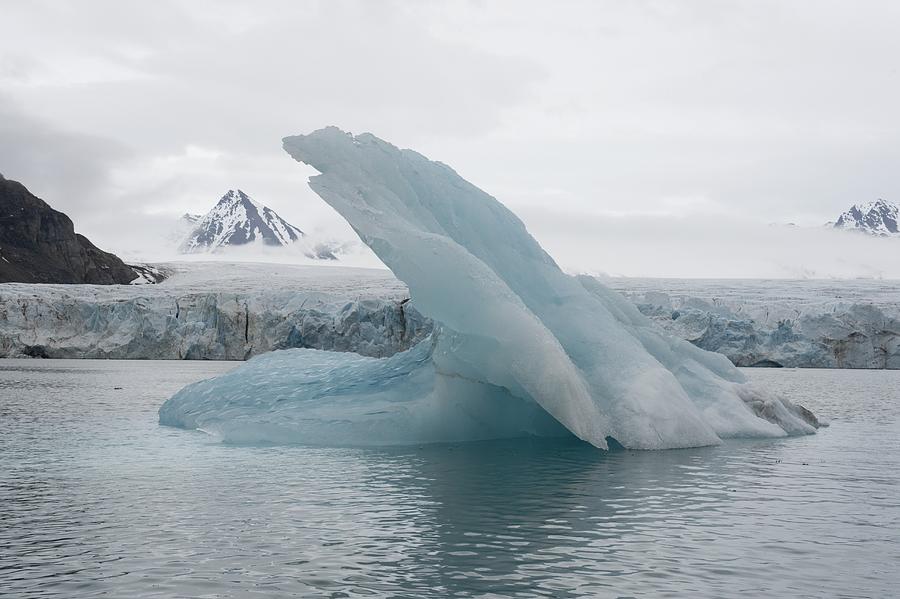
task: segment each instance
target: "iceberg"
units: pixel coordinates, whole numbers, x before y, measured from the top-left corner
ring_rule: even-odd
[[[591,277],[576,277],[563,272],[509,209],[447,167],[411,150],[402,150],[368,133],[355,136],[332,127],[284,139],[284,149],[293,157],[321,173],[310,178],[310,187],[349,222],[358,235],[408,288],[417,310],[435,323],[431,336],[410,349],[385,359],[310,350],[286,350],[260,356],[224,376],[189,385],[160,408],[160,423],[203,430],[229,441],[371,446],[541,435],[573,435],[604,450],[613,441],[629,449],[659,449],[713,445],[728,437],[772,437],[813,433],[820,424],[808,410],[751,386],[727,359],[665,334],[626,299]]]

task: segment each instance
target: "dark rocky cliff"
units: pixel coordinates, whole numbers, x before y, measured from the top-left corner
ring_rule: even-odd
[[[86,237],[75,233],[72,221],[64,214],[53,209],[46,203],[29,192],[21,183],[5,179],[0,174],[0,282],[52,283],[126,284],[136,278],[134,271],[114,255],[98,249]]]

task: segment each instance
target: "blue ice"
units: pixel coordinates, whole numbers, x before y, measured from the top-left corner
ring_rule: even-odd
[[[352,135],[331,127],[284,139],[284,148],[292,157],[320,171],[309,182],[313,190],[347,220],[362,239],[409,289],[417,310],[436,321],[434,336],[408,351],[386,359],[312,350],[286,350],[257,357],[227,375],[184,388],[160,409],[160,423],[204,430],[229,441],[371,446],[539,435],[571,434],[604,449],[610,437],[627,448],[656,449],[710,445],[730,437],[770,437],[813,433],[819,424],[811,413],[787,400],[750,386],[726,358],[664,334],[630,303],[592,278],[565,274],[509,209],[447,167],[410,150],[402,150],[370,134]]]

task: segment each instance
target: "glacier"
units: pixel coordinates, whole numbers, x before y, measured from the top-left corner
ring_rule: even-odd
[[[157,265],[169,275],[161,284],[133,286],[2,284],[0,288],[0,357],[243,360],[275,349],[306,348],[353,352],[372,357],[386,357],[407,349],[430,334],[432,324],[409,304],[407,288],[386,270],[325,266],[223,262],[180,262]]]
[[[145,267],[167,275],[159,284],[134,286],[69,285],[0,283],[0,358],[33,357],[56,358],[243,360],[277,349],[304,348],[354,352],[371,357],[388,357],[428,337],[434,324],[416,310],[406,286],[385,269],[221,261],[181,261]],[[704,349],[726,355],[735,365],[749,367],[900,369],[900,294],[896,282],[876,280],[691,280],[606,277],[602,283],[624,295],[659,327]]]
[[[756,366],[801,368],[899,369],[900,365],[900,295],[896,281],[870,280],[837,281],[825,280],[690,280],[660,279],[607,279],[606,283],[622,293],[661,328],[702,348],[725,355],[737,366]]]
[[[284,149],[293,157],[321,173],[310,178],[310,188],[347,220],[360,237],[408,288],[418,311],[433,321],[433,334],[406,351],[382,359],[311,350],[289,350],[260,356],[222,377],[196,383],[179,391],[160,408],[160,423],[205,431],[228,441],[352,445],[388,445],[568,433],[603,449],[613,440],[626,448],[657,449],[713,445],[728,437],[771,437],[814,433],[819,424],[814,415],[786,399],[752,387],[726,358],[664,334],[628,300],[590,277],[566,275],[509,209],[447,167],[411,150],[400,149],[368,133],[355,136],[333,127],[283,139]]]

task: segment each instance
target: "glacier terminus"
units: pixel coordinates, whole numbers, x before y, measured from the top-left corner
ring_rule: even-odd
[[[313,190],[348,221],[359,236],[408,288],[417,310],[434,322],[432,334],[409,349],[384,358],[309,349],[291,349],[259,355],[228,374],[184,387],[160,408],[161,424],[202,430],[231,442],[372,446],[461,441],[527,436],[574,436],[603,449],[614,443],[632,449],[658,449],[714,445],[726,438],[812,434],[821,423],[805,408],[750,384],[728,359],[666,334],[624,297],[590,277],[572,276],[562,271],[509,209],[446,166],[410,150],[402,150],[370,134],[352,135],[332,127],[283,139],[284,148],[294,159],[312,166],[320,173],[309,180]]]

